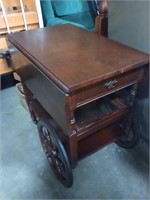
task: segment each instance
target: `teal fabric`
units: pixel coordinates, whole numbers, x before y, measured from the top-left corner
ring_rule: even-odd
[[[86,29],[86,27],[80,24],[75,23],[60,19],[61,18],[52,18],[54,19],[49,19],[46,24],[46,26],[53,26],[65,24],[70,24],[81,28]]]
[[[44,26],[53,26],[61,24],[71,24],[82,28],[87,29],[90,31],[94,31],[94,25],[95,23],[91,13],[90,14],[90,10],[88,2],[85,0],[62,0],[60,1],[56,0],[50,1],[52,0],[40,0],[41,4],[42,13],[44,22]],[[57,16],[60,15],[59,17]]]
[[[88,29],[89,32],[95,32],[95,27]]]
[[[90,12],[90,9],[87,1],[83,0],[64,0],[60,1],[54,0],[52,2],[53,8],[55,12],[55,14],[59,17],[66,15],[74,14],[79,13],[86,12]]]
[[[49,0],[41,0],[40,2],[41,4],[42,14],[44,22],[44,26],[46,24],[49,19],[54,18],[55,18],[55,17],[51,3],[51,1]]]
[[[91,13],[81,13],[77,14],[73,14],[65,16],[60,19],[62,19],[76,23],[80,24],[84,26],[89,29],[93,29],[94,27],[94,21],[92,16]]]

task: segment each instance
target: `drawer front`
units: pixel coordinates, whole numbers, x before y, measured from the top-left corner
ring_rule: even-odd
[[[83,139],[78,141],[78,159],[82,159],[84,157],[93,153],[107,145],[113,142],[122,134],[119,124],[115,123],[100,130],[95,132],[88,136],[83,138]]]
[[[77,105],[84,104],[84,102],[86,103],[106,94],[108,94],[127,86],[132,84],[139,80],[140,76],[141,76],[142,70],[138,70],[118,76],[115,77],[101,82],[90,87],[79,91],[76,95],[76,101]]]

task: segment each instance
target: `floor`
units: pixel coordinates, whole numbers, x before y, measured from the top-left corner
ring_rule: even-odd
[[[0,118],[1,116],[0,149],[0,198],[1,200],[12,199],[88,199],[149,199],[149,174],[148,147],[142,140],[136,148],[130,150],[126,150],[114,144],[109,145],[91,156],[88,157],[79,162],[77,167],[73,170],[74,180],[73,187],[68,189],[63,187],[56,179],[51,170],[42,150],[36,127],[32,122],[26,110],[20,104],[17,92],[15,86],[1,91],[1,113]]]

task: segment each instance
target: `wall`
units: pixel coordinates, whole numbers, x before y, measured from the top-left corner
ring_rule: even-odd
[[[150,42],[149,38],[150,30],[149,32],[150,23],[149,18],[150,18],[149,14],[150,8],[149,1],[135,1],[131,0],[131,1],[127,0],[129,1],[109,1],[109,28],[108,32],[109,34],[109,38],[113,39],[127,45],[140,50],[147,53],[150,53]],[[149,99],[148,97],[143,99],[138,99],[136,102],[136,108],[135,113],[136,111],[138,117],[136,117],[137,123],[136,130],[140,132],[143,137],[147,140],[148,140],[149,133]],[[149,84],[148,82],[147,85]]]

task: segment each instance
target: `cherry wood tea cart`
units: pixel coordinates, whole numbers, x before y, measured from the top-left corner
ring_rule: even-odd
[[[78,161],[88,155],[113,142],[123,147],[128,148],[133,147],[137,142],[138,137],[132,126],[134,100],[138,86],[143,74],[144,68],[149,62],[148,55],[118,43],[109,39],[76,27],[69,25],[61,25],[59,26],[51,27],[25,32],[16,33],[8,35],[9,45],[13,67],[16,72],[21,78],[26,100],[28,105],[33,122],[36,123],[43,148],[47,158],[54,172],[63,185],[67,187],[71,187],[73,182],[72,169],[76,167]]]

